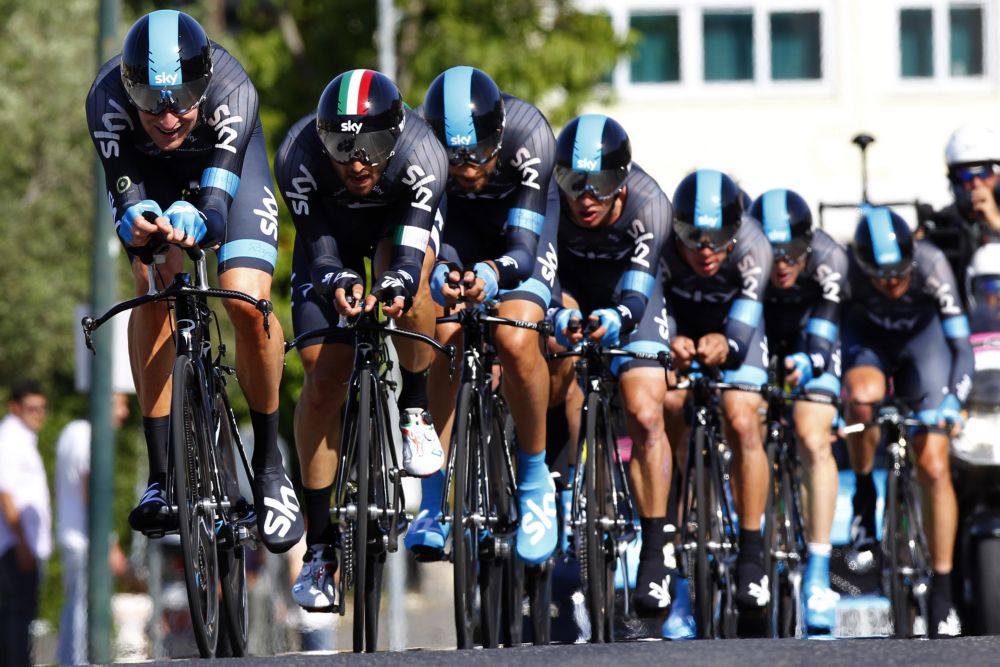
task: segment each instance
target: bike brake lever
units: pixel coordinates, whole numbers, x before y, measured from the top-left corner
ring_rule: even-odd
[[[95,322],[94,318],[87,316],[80,321],[83,328],[85,337],[85,342],[86,346],[92,353],[96,355],[96,350],[93,344],[92,333],[95,326]]]
[[[263,319],[263,327],[268,339],[270,339],[270,316],[273,311],[273,305],[268,299],[262,299],[257,302],[257,309],[262,313]]]

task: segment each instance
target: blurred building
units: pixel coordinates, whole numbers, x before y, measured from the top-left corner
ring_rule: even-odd
[[[799,190],[814,207],[821,200],[851,202],[861,197],[860,155],[850,138],[863,131],[878,139],[868,151],[869,197],[874,201],[922,199],[938,208],[950,201],[943,154],[950,132],[966,122],[992,122],[1000,105],[999,31],[1000,5],[994,0],[580,0],[580,7],[608,13],[618,34],[634,30],[639,39],[636,55],[617,64],[611,80],[617,99],[612,106],[594,109],[615,116],[631,134],[635,160],[656,177],[669,194],[683,175],[696,167],[714,167],[731,173],[753,197],[772,186]]]

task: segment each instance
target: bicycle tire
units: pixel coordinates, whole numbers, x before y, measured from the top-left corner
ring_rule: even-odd
[[[485,648],[497,648],[504,634],[509,638],[511,621],[509,601],[505,601],[506,587],[509,583],[507,562],[516,557],[514,553],[511,531],[516,515],[516,498],[512,492],[513,486],[504,448],[508,445],[505,435],[506,415],[502,402],[491,397],[489,405],[488,426],[489,439],[480,450],[484,459],[482,468],[485,474],[486,506],[488,516],[495,520],[479,549],[480,616],[482,631],[482,640]],[[480,423],[484,420],[481,414]]]
[[[470,424],[476,417],[473,413],[473,390],[471,384],[464,383],[460,389],[457,406],[454,436],[452,446],[455,452],[453,517],[452,534],[454,608],[457,646],[461,649],[473,648],[475,623],[475,590],[477,583],[477,568],[478,546],[476,525],[470,520],[466,526],[466,515],[475,512],[476,489],[470,486],[470,480],[476,479],[473,469],[476,457],[471,450],[474,444]]]
[[[901,572],[903,560],[901,537],[903,507],[901,501],[901,471],[897,469],[889,469],[886,484],[885,534],[883,542],[888,567],[889,595],[893,625],[893,636],[897,638],[910,638],[913,633],[913,628],[908,619],[908,610],[907,593]]]
[[[499,642],[508,647],[521,645],[523,638],[525,586],[525,568],[517,557],[514,542],[517,526],[517,504],[515,475],[511,450],[514,446],[513,421],[503,401],[494,397],[491,438],[489,447],[492,475],[496,492],[494,503],[498,510],[498,523],[512,533],[508,542],[508,552],[502,560],[502,585]],[[500,511],[507,504],[508,511]],[[535,619],[532,612],[533,625]]]
[[[903,488],[906,512],[906,536],[907,554],[910,565],[910,570],[905,580],[908,606],[908,617],[913,628],[917,627],[916,621],[919,617],[923,619],[925,632],[929,632],[930,617],[929,612],[929,601],[927,593],[929,589],[932,570],[929,551],[923,526],[923,517],[920,496],[913,492],[919,488],[913,468],[906,466],[907,482]]]
[[[584,475],[585,515],[583,528],[584,536],[583,546],[585,550],[587,606],[590,615],[592,643],[604,643],[610,640],[606,632],[606,625],[609,603],[607,596],[605,541],[600,523],[602,511],[604,505],[599,496],[601,490],[598,480],[598,472],[601,455],[600,437],[598,433],[598,421],[600,408],[599,397],[592,393],[587,396],[585,406],[584,455]]]
[[[786,519],[779,500],[782,494],[782,476],[777,443],[772,441],[766,444],[766,452],[768,463],[768,479],[767,496],[764,515],[765,520],[764,533],[764,569],[769,579],[770,597],[766,610],[767,628],[767,636],[771,638],[781,637],[781,617],[782,613],[781,596],[782,563],[777,554],[783,550],[782,541],[783,528]]]
[[[369,466],[371,437],[372,433],[369,427],[371,411],[371,370],[362,367],[358,376],[358,405],[356,437],[355,458],[356,484],[355,515],[353,523],[354,537],[352,541],[354,552],[354,590],[353,651],[357,654],[366,650],[366,633],[367,619],[366,610],[369,586],[368,575],[368,541]],[[367,651],[375,651],[374,646],[368,645]]]
[[[213,658],[217,649],[220,624],[220,585],[215,528],[215,510],[205,508],[213,499],[209,444],[209,425],[200,382],[191,359],[182,353],[174,361],[170,417],[170,438],[174,471],[175,499],[178,511],[178,531],[180,535],[183,555],[185,579],[193,633],[202,658]]]
[[[798,496],[798,480],[789,467],[784,466],[782,475],[787,521],[786,541],[788,553],[799,555],[785,569],[782,594],[782,611],[780,633],[781,638],[802,638],[805,626],[805,613],[802,594],[802,584],[807,554],[805,535],[805,528]]]
[[[245,548],[241,545],[219,543],[217,551],[222,595],[222,616],[227,648],[232,657],[242,657],[246,655],[249,634],[248,591],[246,573]],[[216,393],[215,403],[217,414],[216,447],[219,457],[219,473],[220,483],[231,504],[229,509],[224,511],[226,528],[232,540],[236,521],[232,516],[237,510],[235,504],[241,498],[237,473],[236,450],[237,440],[230,417],[229,402],[224,392],[220,389]]]
[[[696,426],[692,435],[693,443],[695,496],[696,538],[694,574],[695,619],[699,638],[706,639],[714,637],[714,595],[709,584],[713,578],[709,570],[708,545],[710,534],[708,523],[708,494],[705,465],[706,447],[706,436],[704,427]]]

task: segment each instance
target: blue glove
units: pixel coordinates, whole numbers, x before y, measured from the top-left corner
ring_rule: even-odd
[[[598,317],[600,326],[605,327],[606,331],[602,339],[603,346],[610,347],[618,345],[622,321],[620,312],[615,309],[611,308],[603,308],[591,312],[590,317]]]
[[[146,199],[139,202],[126,209],[120,220],[116,224],[116,230],[119,236],[127,246],[131,246],[133,241],[133,230],[136,219],[146,212],[153,212],[159,217],[163,215],[160,207],[155,201]]]
[[[570,309],[564,308],[558,310],[553,319],[555,329],[554,333],[557,343],[563,347],[570,348],[573,344],[564,332],[572,319],[582,320],[582,313],[577,309]]]
[[[448,263],[441,263],[436,265],[432,272],[430,279],[430,289],[434,302],[443,307],[447,306],[446,300],[442,290],[447,282],[447,276],[453,268]]]
[[[175,201],[162,215],[169,219],[171,226],[181,231],[199,243],[205,236],[207,231],[205,215],[189,202],[183,201]]]
[[[937,422],[943,421],[947,424],[951,425],[958,424],[964,424],[964,420],[961,415],[961,404],[957,397],[952,393],[947,394],[937,410]]]
[[[498,283],[498,275],[491,265],[485,262],[478,262],[474,265],[473,270],[476,276],[483,279],[485,285],[484,289],[485,295],[485,300],[489,301],[495,298],[499,290]]]
[[[784,358],[786,362],[790,360],[793,362],[793,371],[798,371],[800,375],[798,383],[798,387],[804,387],[813,377],[813,369],[811,360],[805,352],[798,352]]]

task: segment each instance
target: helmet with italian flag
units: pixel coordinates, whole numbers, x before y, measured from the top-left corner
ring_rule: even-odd
[[[401,95],[393,81],[383,74],[373,70],[357,69],[340,74],[328,84],[321,96],[317,110],[317,132],[332,160],[341,163],[348,163],[357,160],[368,165],[378,165],[393,156],[395,144],[404,126],[404,107]]]

